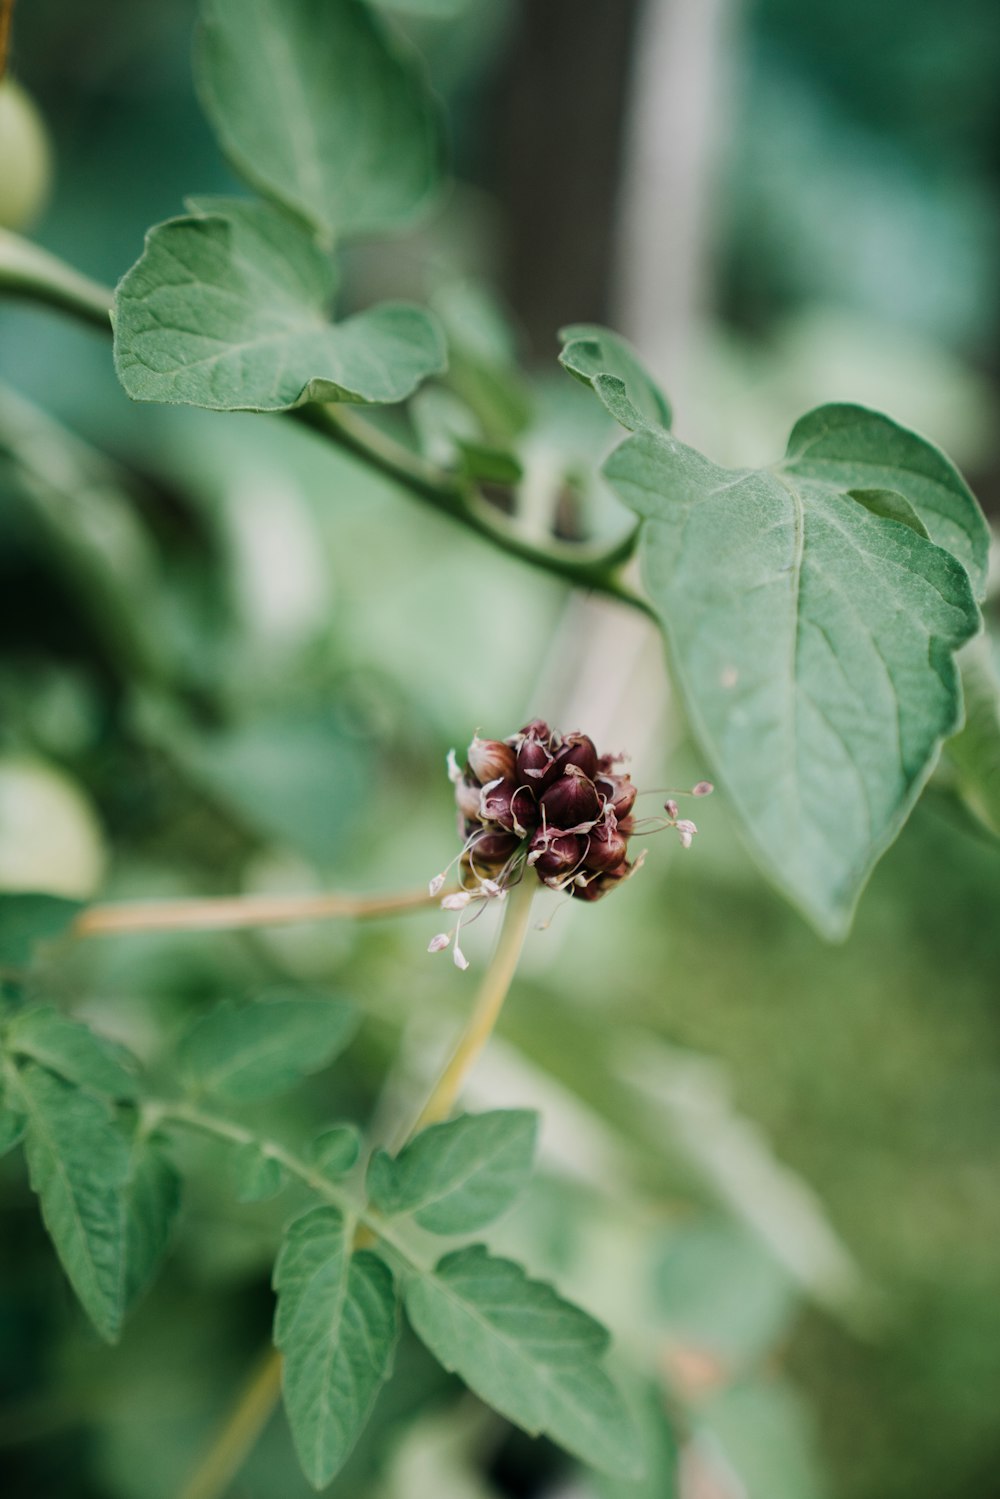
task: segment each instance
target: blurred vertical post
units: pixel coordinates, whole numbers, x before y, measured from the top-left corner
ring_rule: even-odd
[[[611,299],[617,328],[632,341],[663,383],[683,420],[686,405],[685,382],[711,304],[720,148],[728,132],[732,92],[731,41],[738,0],[644,0],[636,28]]]

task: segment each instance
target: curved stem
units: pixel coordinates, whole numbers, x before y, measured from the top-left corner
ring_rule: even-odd
[[[269,1346],[248,1380],[225,1424],[216,1436],[179,1494],[178,1499],[216,1499],[225,1492],[259,1438],[275,1409],[280,1391],[282,1367],[281,1357],[277,1350]]]
[[[635,550],[637,527],[621,540],[606,548],[553,540],[543,543],[529,540],[498,511],[483,500],[474,486],[424,459],[350,411],[326,405],[308,405],[292,413],[370,466],[405,487],[410,493],[522,561],[590,591],[601,593],[656,617],[645,599],[629,587],[620,572]]]
[[[51,306],[70,313],[108,333],[112,332],[110,319],[114,298],[112,291],[78,272],[57,257],[28,240],[0,228],[0,293],[10,292],[24,299]]]
[[[492,1034],[510,987],[528,928],[532,898],[536,884],[534,874],[528,874],[510,892],[499,941],[489,968],[482,982],[471,1017],[453,1053],[414,1124],[411,1134],[446,1117],[450,1113],[464,1081]]]
[[[435,905],[441,897],[430,897],[425,889],[390,895],[358,896],[331,893],[194,898],[168,901],[139,901],[95,905],[80,913],[70,931],[77,937],[161,931],[228,930],[335,918],[372,919]]]

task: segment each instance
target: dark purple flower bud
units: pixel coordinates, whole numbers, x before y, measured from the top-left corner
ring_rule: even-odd
[[[589,777],[593,778],[597,770],[598,756],[592,740],[586,735],[575,733],[565,737],[555,752],[552,765],[543,778],[543,783],[546,787],[553,782],[559,774],[570,765],[575,765]]]
[[[518,785],[513,779],[497,781],[483,788],[480,798],[480,816],[485,821],[498,824],[506,830],[515,832],[522,836],[537,825],[538,813],[534,797],[527,787]]]
[[[599,793],[606,801],[620,823],[631,811],[636,798],[637,791],[629,776],[598,775],[595,783]]]
[[[519,734],[521,738],[531,737],[543,743],[546,748],[551,748],[551,742],[554,736],[548,724],[540,719],[535,719],[523,727]]]
[[[548,879],[564,877],[576,869],[580,862],[585,846],[583,839],[575,835],[566,834],[548,835],[539,831],[532,840],[530,858],[534,858],[534,867],[541,878]]]
[[[600,813],[600,802],[595,785],[579,767],[571,764],[561,776],[543,794],[541,801],[547,826],[568,830],[593,821]]]
[[[547,743],[528,732],[521,742],[517,750],[516,759],[517,779],[528,784],[538,784],[541,778],[552,764],[552,756],[547,747]]]
[[[491,867],[502,864],[517,850],[520,841],[516,833],[484,831],[471,844],[469,854],[475,868]]]
[[[586,856],[586,866],[588,870],[607,871],[614,869],[624,861],[627,853],[627,839],[613,821],[605,820],[598,823],[592,830],[589,837],[589,845]]]
[[[510,778],[514,776],[516,768],[516,758],[514,750],[508,745],[498,741],[481,739],[477,735],[470,744],[468,752],[468,764],[475,776],[482,785],[499,778]]]

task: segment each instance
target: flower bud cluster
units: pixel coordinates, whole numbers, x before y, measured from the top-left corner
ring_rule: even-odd
[[[615,755],[599,755],[593,741],[583,733],[557,734],[543,720],[535,720],[504,741],[473,738],[464,770],[453,774],[460,826],[465,845],[462,861],[464,885],[475,886],[485,875],[504,887],[512,876],[533,871],[543,884],[586,900],[597,900],[631,874],[635,866],[628,860],[628,841],[635,828],[631,814],[637,790]]]

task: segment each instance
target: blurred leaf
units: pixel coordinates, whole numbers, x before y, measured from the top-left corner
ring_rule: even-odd
[[[940,477],[945,459],[884,419],[836,406],[807,416],[794,431],[787,458],[773,469],[729,471],[661,433],[638,432],[613,453],[604,471],[622,498],[644,518],[640,544],[646,585],[661,619],[692,724],[741,819],[761,867],[829,939],[846,935],[858,897],[875,863],[898,832],[933,767],[941,743],[961,720],[961,696],[953,652],[979,628],[979,613],[962,563],[903,524],[872,513],[841,486],[897,487],[929,526],[965,536],[955,518],[966,501]]]
[[[563,328],[559,335],[565,344],[558,359],[565,369],[583,384],[590,386],[611,415],[623,426],[632,431],[648,428],[669,430],[672,418],[669,404],[645,369],[632,347],[617,334],[595,325],[579,324]]]
[[[789,1277],[753,1235],[735,1223],[718,1220],[684,1226],[669,1237],[654,1265],[651,1299],[658,1316],[665,1321],[674,1340],[689,1344],[724,1361],[727,1374],[732,1366],[746,1364],[764,1355],[787,1330],[795,1302]]]
[[[79,784],[54,766],[35,758],[11,756],[0,759],[0,891],[40,892],[74,899],[91,895],[102,877],[105,856],[101,830],[94,809]]]
[[[123,1193],[129,1172],[129,1150],[123,1133],[116,1127],[105,1104],[66,1083],[32,1062],[18,1072],[18,1093],[27,1121],[25,1146],[32,1188],[40,1199],[42,1217],[67,1276],[98,1332],[109,1342],[117,1339],[123,1317],[128,1253]]]
[[[0,893],[0,967],[15,969],[26,967],[31,961],[35,947],[40,942],[60,936],[67,931],[82,907],[80,902],[45,894],[16,894]]]
[[[122,384],[132,399],[187,404],[218,410],[284,411],[308,401],[399,402],[412,393],[425,377],[444,370],[445,347],[434,319],[420,307],[387,302],[332,325],[325,314],[333,292],[332,268],[301,227],[279,210],[264,204],[219,199],[198,216],[170,220],[150,230],[142,257],[122,280],[116,296],[115,363]]]
[[[721,1449],[728,1469],[736,1471],[745,1486],[747,1499],[823,1499],[827,1491],[807,1410],[791,1388],[783,1382],[763,1379],[732,1386],[698,1409],[698,1426],[713,1439],[705,1448],[705,1466],[711,1471],[716,1443]]]
[[[5,1096],[0,1095],[0,1156],[4,1155],[17,1146],[23,1138],[26,1126],[25,1116],[9,1105]]]
[[[679,1493],[678,1442],[667,1416],[663,1391],[651,1382],[637,1390],[632,1403],[637,1419],[639,1447],[645,1466],[645,1476],[637,1480],[611,1478],[605,1475],[596,1476],[595,1487],[601,1499],[676,1499]]]
[[[337,864],[361,814],[367,787],[366,765],[362,745],[347,736],[334,715],[322,709],[312,711],[289,710],[262,715],[227,730],[199,735],[172,722],[152,728],[157,739],[221,804],[233,810],[246,825],[270,838],[299,850],[323,869]]]
[[[233,1171],[238,1199],[245,1204],[268,1200],[278,1194],[288,1182],[288,1174],[281,1162],[269,1154],[255,1141],[238,1147],[233,1153]]]
[[[957,772],[956,789],[967,807],[990,832],[1000,838],[1000,679],[992,662],[989,640],[985,636],[970,643],[959,657],[965,706],[965,726],[946,745],[946,757]]]
[[[138,1131],[133,1139],[124,1191],[125,1237],[125,1306],[131,1307],[152,1278],[167,1250],[180,1202],[180,1181],[174,1166],[155,1139]]]
[[[309,1148],[309,1157],[327,1176],[336,1177],[344,1175],[352,1169],[360,1157],[362,1142],[359,1132],[352,1124],[342,1124],[330,1128],[314,1139]]]
[[[366,1182],[372,1204],[387,1216],[411,1214],[422,1227],[439,1234],[468,1233],[497,1219],[521,1193],[531,1173],[538,1127],[538,1114],[528,1110],[500,1110],[464,1116],[422,1130],[394,1159],[383,1151],[376,1152],[369,1164]]]
[[[441,171],[441,123],[419,59],[358,0],[203,0],[196,52],[196,78],[203,103],[227,156],[252,185],[311,221],[329,237],[383,230],[411,219],[436,185]]]
[[[529,1279],[517,1263],[490,1256],[483,1245],[475,1245],[444,1256],[433,1272],[413,1276],[405,1286],[406,1313],[420,1338],[448,1370],[456,1372],[479,1397],[530,1434],[544,1434],[597,1469],[621,1476],[641,1477],[641,1457],[637,1450],[636,1432],[620,1396],[601,1364],[609,1340],[606,1330],[585,1313],[562,1299],[549,1284]]]
[[[71,1019],[50,1007],[27,1009],[15,1016],[7,1029],[6,1044],[10,1052],[30,1058],[66,1080],[88,1091],[114,1099],[129,1099],[135,1096],[138,1086],[134,1060],[124,1047],[99,1035],[87,1026]]]
[[[317,1207],[295,1220],[288,1228],[275,1266],[274,1285],[278,1295],[274,1342],[284,1355],[283,1382],[284,1399],[299,1459],[308,1478],[318,1488],[328,1483],[343,1465],[367,1419],[378,1390],[390,1372],[398,1330],[397,1298],[390,1269],[371,1251],[352,1252],[350,1232],[341,1214],[332,1207]]]
[[[357,1008],[343,1000],[317,997],[263,1000],[240,1007],[226,1000],[199,1020],[183,1038],[178,1049],[179,1064],[190,1087],[232,1101],[254,1100],[284,1091],[302,1077],[322,1069],[349,1044],[358,1026]]]

